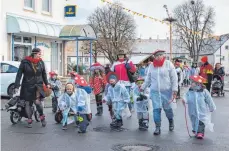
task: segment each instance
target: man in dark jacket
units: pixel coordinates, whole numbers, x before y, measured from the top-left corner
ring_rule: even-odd
[[[45,97],[43,86],[43,83],[46,87],[50,87],[48,84],[47,76],[44,63],[40,57],[41,57],[41,50],[38,48],[33,48],[31,56],[26,57],[22,60],[18,70],[15,82],[15,88],[17,92],[19,87],[20,87],[20,83],[22,75],[23,73],[23,79],[21,85],[20,98],[26,101],[25,111],[28,116],[28,127],[31,128],[32,126],[32,114],[33,116],[32,110],[32,106],[34,102],[40,115],[40,119],[43,127],[46,126],[45,116],[43,112],[43,107],[41,103],[41,99]]]

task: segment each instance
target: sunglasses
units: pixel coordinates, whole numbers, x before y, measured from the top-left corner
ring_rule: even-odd
[[[156,57],[163,56],[163,54],[155,54],[157,55],[153,55]]]

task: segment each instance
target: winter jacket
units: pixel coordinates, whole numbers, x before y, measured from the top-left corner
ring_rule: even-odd
[[[131,69],[128,70],[133,73],[136,72],[136,68],[134,64],[133,65],[132,61],[129,60],[129,61],[124,60],[123,62],[118,61],[114,63],[112,67],[111,66],[111,71],[115,72],[119,77],[119,81],[125,85],[126,86],[131,86],[131,84],[128,77],[127,73],[126,64],[127,62],[127,66]]]
[[[211,83],[213,75],[213,69],[212,65],[207,62],[205,64],[201,66],[200,71],[200,76],[201,76],[206,79],[207,79],[207,82],[205,83]]]
[[[149,70],[144,83],[142,86],[142,89],[144,89],[148,87],[150,84],[150,90],[157,91],[157,92],[170,90],[173,91],[178,91],[178,79],[176,71],[174,66],[169,60],[165,60],[165,61],[162,67],[154,67],[154,65],[152,64],[149,65]]]
[[[36,100],[36,94],[37,90],[41,93],[43,94],[44,93],[43,88],[43,82],[47,87],[48,83],[47,76],[44,63],[42,60],[37,63],[37,65],[34,71],[32,63],[28,60],[24,59],[25,60],[22,60],[17,73],[15,83],[15,88],[19,88],[20,86],[20,82],[23,74],[23,77],[21,85],[20,98],[27,101],[31,101]],[[35,71],[36,69],[36,73]]]

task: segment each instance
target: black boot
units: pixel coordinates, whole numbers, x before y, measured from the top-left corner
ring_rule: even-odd
[[[102,116],[103,112],[103,106],[101,104],[100,109],[101,112],[100,113]]]
[[[143,125],[143,129],[146,130],[148,129],[148,120],[143,120],[142,125]]]
[[[118,120],[117,124],[117,128],[119,128],[123,126],[123,122],[121,118],[120,120]]]
[[[155,123],[156,127],[155,132],[154,130],[154,135],[160,135],[161,131],[160,126],[161,128],[161,122],[157,122],[159,123]]]
[[[101,116],[101,110],[99,106],[97,108],[97,114],[96,112],[95,116]]]
[[[171,119],[169,121],[169,131],[173,131],[174,129],[174,121],[175,120]]]
[[[143,129],[143,120],[141,119],[139,119],[139,130]]]

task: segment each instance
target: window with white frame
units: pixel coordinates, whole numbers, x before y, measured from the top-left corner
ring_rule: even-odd
[[[87,57],[85,57],[85,62],[88,63],[89,62],[89,58]]]
[[[27,10],[28,9],[34,10],[34,6],[35,2],[34,4],[35,0],[24,0],[24,6]]]
[[[42,0],[42,11],[45,12],[51,13],[51,0]]]

